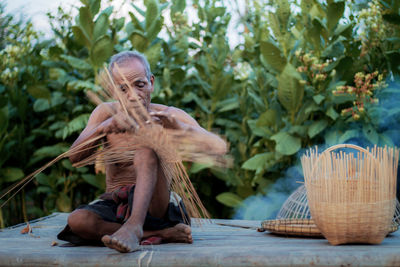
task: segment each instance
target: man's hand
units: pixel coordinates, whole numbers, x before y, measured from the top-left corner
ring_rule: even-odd
[[[125,116],[121,114],[117,114],[109,118],[104,121],[99,125],[97,130],[99,134],[119,133],[128,132],[134,132],[136,127],[136,125],[133,120],[134,119],[129,119]]]
[[[175,115],[169,113],[164,111],[159,111],[157,112],[150,112],[150,115],[155,122],[161,124],[164,128],[169,129],[182,130],[186,130],[188,129],[188,125],[176,119]]]

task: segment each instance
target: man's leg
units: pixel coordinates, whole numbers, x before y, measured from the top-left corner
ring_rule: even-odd
[[[121,224],[112,222],[104,221],[99,215],[92,211],[84,209],[77,209],[70,214],[68,218],[68,224],[71,229],[73,233],[84,239],[91,240],[100,241],[102,236],[116,232],[121,226]]]
[[[169,185],[162,173],[157,156],[152,149],[144,148],[143,149],[137,150],[135,154],[134,163],[136,174],[136,183],[131,215],[124,225],[112,235],[106,235],[101,239],[105,245],[121,252],[127,252],[136,250],[143,235],[143,226],[147,211],[153,216],[161,218],[165,215],[169,204]],[[191,231],[189,227],[187,231]]]
[[[68,218],[68,224],[70,227],[72,232],[82,238],[87,240],[100,241],[104,235],[111,235],[117,231],[123,225],[116,223],[105,221],[97,214],[89,210],[83,209],[79,209],[72,212]],[[175,242],[192,243],[192,239],[190,227],[187,225],[180,223],[173,227],[160,230],[150,231],[144,231],[143,238],[148,238],[152,236],[156,236],[161,237],[163,242]]]

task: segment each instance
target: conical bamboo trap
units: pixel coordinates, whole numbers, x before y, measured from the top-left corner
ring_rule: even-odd
[[[263,221],[261,225],[263,229],[275,234],[279,234],[287,236],[319,237],[324,237],[316,225],[313,220],[309,209],[307,197],[307,192],[305,186],[302,185],[293,192],[283,204],[276,217],[276,219]],[[398,200],[396,200],[396,205],[395,214],[393,218],[393,222],[389,228],[389,233],[397,231],[400,223],[400,204]]]
[[[310,149],[301,159],[307,191],[307,196],[311,214],[315,223],[326,239],[333,245],[348,243],[361,243],[380,244],[389,231],[395,211],[397,168],[399,153],[398,149],[375,147],[371,149],[365,149],[355,145],[347,144],[341,144],[329,148],[319,155],[318,148]],[[357,154],[349,153],[342,151],[336,153],[332,151],[347,148],[356,149]]]

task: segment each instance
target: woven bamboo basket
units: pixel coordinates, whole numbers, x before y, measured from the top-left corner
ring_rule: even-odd
[[[323,237],[321,231],[319,230],[311,216],[307,199],[307,192],[305,186],[301,185],[292,193],[284,203],[278,213],[276,219],[266,220],[261,223],[262,228],[272,233],[282,235],[289,236],[312,237]],[[398,200],[396,200],[396,206],[395,213],[392,224],[389,228],[389,233],[397,231],[400,223],[400,204]]]
[[[319,155],[317,149],[312,149],[301,158],[307,192],[307,197],[310,211],[316,225],[330,244],[335,245],[349,243],[360,243],[379,244],[389,232],[395,212],[396,198],[396,186],[398,157],[399,153],[398,149],[379,148],[375,147],[369,150],[350,144],[332,146]],[[356,155],[342,151],[336,153],[332,151],[349,147],[358,151]]]

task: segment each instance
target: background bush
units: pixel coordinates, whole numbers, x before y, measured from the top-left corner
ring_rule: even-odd
[[[315,0],[291,1],[247,1],[246,8],[236,28],[242,28],[240,43],[231,48],[227,28],[232,16],[222,0],[194,0],[190,5],[184,0],[163,1],[145,0],[143,9],[132,3],[132,12],[125,18],[110,4],[106,5],[99,0],[81,0],[77,18],[60,8],[57,14],[49,14],[49,22],[52,27],[52,38],[44,40],[29,21],[16,20],[1,7],[0,33],[0,187],[3,193],[11,185],[69,148],[85,125],[94,106],[85,97],[86,90],[96,90],[95,75],[112,54],[125,50],[135,49],[147,55],[156,80],[153,102],[184,108],[205,128],[225,136],[234,159],[234,168],[226,170],[195,164],[187,165],[194,183],[206,206],[215,218],[231,217],[237,209],[242,208],[247,197],[269,194],[275,183],[292,166],[299,166],[298,155],[303,149],[316,145],[322,146],[350,142],[366,145],[399,145],[398,126],[400,110],[394,101],[399,99],[398,85],[394,81],[400,70],[400,4],[395,1],[319,1]],[[104,175],[96,174],[92,166],[76,169],[65,159],[46,170],[0,210],[1,227],[58,211],[69,212],[81,203],[89,202],[105,189]],[[289,192],[293,187],[293,183],[280,189]]]

